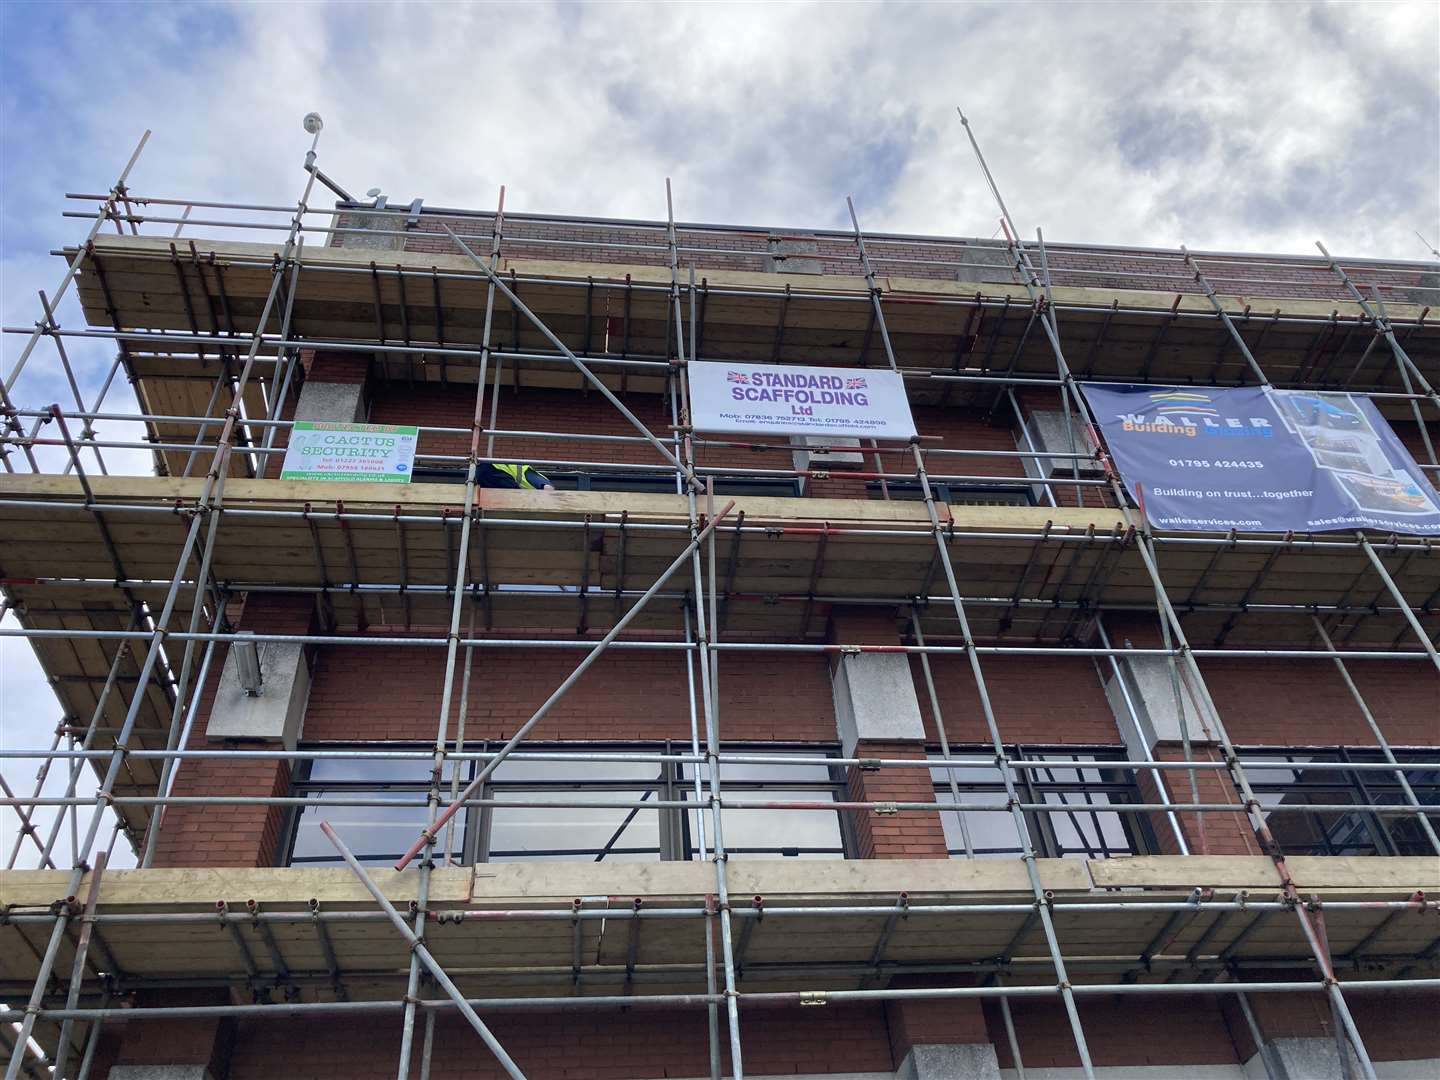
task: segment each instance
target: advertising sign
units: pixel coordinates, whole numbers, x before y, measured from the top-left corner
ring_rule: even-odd
[[[281,479],[329,481],[358,481],[388,483],[410,483],[419,427],[408,426],[305,422],[296,422],[292,429],[282,468]]]
[[[714,362],[693,362],[688,365],[692,426],[704,432],[821,435],[909,440],[916,432],[901,376],[896,372],[771,364],[734,364]]]
[[[1364,528],[1420,535],[1440,535],[1440,497],[1370,400],[1361,395],[1252,387],[1212,389],[1145,385],[1082,384],[1119,472],[1151,523],[1161,528],[1196,531],[1334,531]]]

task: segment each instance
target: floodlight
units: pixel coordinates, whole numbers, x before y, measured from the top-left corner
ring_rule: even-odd
[[[253,631],[239,631],[236,635],[231,648],[236,660],[237,676],[241,687],[249,697],[260,696],[263,682],[257,644],[253,639]]]

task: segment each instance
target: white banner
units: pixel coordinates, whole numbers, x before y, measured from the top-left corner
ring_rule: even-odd
[[[807,367],[779,364],[735,364],[716,362],[691,362],[688,366],[692,426],[705,432],[822,435],[909,440],[916,432],[901,374],[886,370]]]
[[[296,422],[292,429],[282,468],[281,479],[329,481],[362,481],[386,483],[410,483],[419,428],[413,426]]]

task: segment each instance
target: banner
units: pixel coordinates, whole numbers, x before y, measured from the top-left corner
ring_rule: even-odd
[[[691,362],[688,367],[692,427],[705,432],[820,435],[907,440],[916,434],[902,378],[898,373],[871,369],[849,369],[771,364],[734,364],[714,362]]]
[[[360,481],[386,483],[410,483],[419,427],[408,426],[305,422],[295,422],[282,466],[281,479],[328,481]]]
[[[1322,532],[1365,528],[1418,535],[1440,535],[1440,497],[1372,402],[1362,395],[1253,387],[1216,389],[1082,383],[1121,477],[1152,525],[1166,529],[1200,531],[1228,530]]]

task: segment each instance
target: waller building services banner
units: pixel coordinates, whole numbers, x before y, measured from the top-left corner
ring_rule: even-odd
[[[691,362],[688,366],[692,426],[705,432],[861,437],[905,440],[916,434],[901,374],[887,370],[808,367],[785,364],[736,364],[716,362]]]
[[[1440,535],[1440,498],[1372,402],[1360,395],[1251,387],[1214,389],[1086,383],[1082,386],[1123,480],[1153,526],[1198,532],[1227,530],[1321,532],[1365,528],[1416,535]]]

